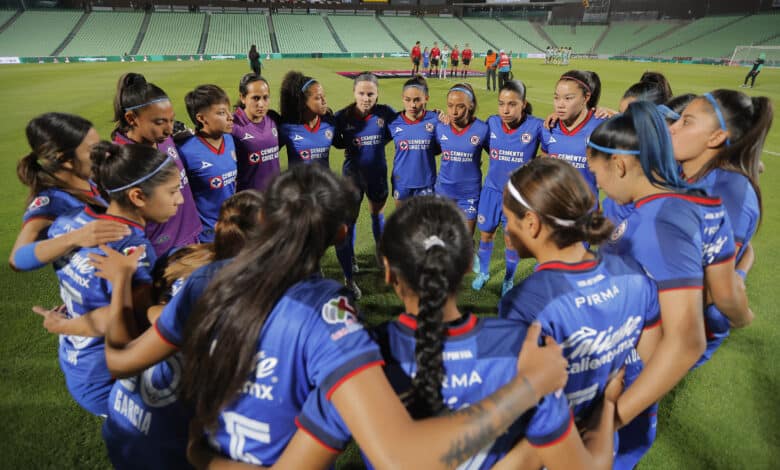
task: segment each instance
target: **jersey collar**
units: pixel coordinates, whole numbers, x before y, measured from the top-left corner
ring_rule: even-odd
[[[464,134],[469,130],[472,125],[474,121],[475,120],[473,120],[466,125],[463,129],[459,131],[451,124],[450,123],[450,128],[453,133],[458,136],[460,136]]]
[[[666,193],[661,193],[648,196],[635,201],[635,208],[639,208],[647,203],[660,199],[673,198],[681,199],[692,202],[696,204],[708,206],[716,206],[722,204],[721,198],[708,197],[672,192],[668,192]]]
[[[562,121],[563,120],[559,120],[559,128],[563,134],[569,136],[576,135],[589,121],[592,118],[594,111],[592,108],[588,113],[583,121],[570,131],[566,128]]]
[[[319,130],[322,121],[320,116],[317,116],[316,122],[315,126],[311,127],[306,123],[303,124],[304,128],[305,129],[310,132],[315,133]]]
[[[417,124],[421,122],[424,118],[427,112],[427,110],[419,119],[415,120],[411,120],[404,114],[406,113],[402,111],[400,114],[404,121],[408,124]]]
[[[225,149],[225,139],[224,134],[220,144],[219,148],[216,148],[203,137],[200,135],[195,135],[206,147],[208,149],[213,153],[219,155],[223,154]]]
[[[479,322],[479,318],[475,315],[468,313],[459,319],[445,324],[447,337],[455,337],[462,336],[471,332],[476,328]],[[408,330],[415,331],[417,327],[417,318],[413,315],[406,313],[402,313],[398,318],[397,322],[408,329]]]
[[[524,122],[525,122],[527,118],[527,114],[524,112],[520,122],[517,127],[513,129],[509,128],[503,120],[501,120],[501,127],[504,133],[510,135],[514,133],[521,128]],[[500,115],[499,118],[500,120]]]
[[[89,205],[85,207],[85,213],[89,216],[98,219],[113,221],[117,222],[133,227],[137,228],[140,230],[144,230],[144,227],[136,222],[123,217],[108,214],[99,212],[96,208]]]
[[[547,270],[577,272],[582,272],[590,270],[594,268],[600,264],[601,260],[597,255],[597,258],[582,261],[574,263],[567,263],[560,261],[552,261],[540,264],[535,267],[533,271],[537,272]]]

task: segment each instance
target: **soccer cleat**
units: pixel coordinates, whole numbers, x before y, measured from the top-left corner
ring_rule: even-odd
[[[738,86],[741,88],[746,88],[747,86],[747,84],[742,84]]]
[[[473,273],[478,274],[480,273],[480,264],[478,254],[475,253],[473,261],[472,269]]]
[[[483,273],[479,273],[476,277],[472,283],[472,289],[478,291],[482,289],[489,279],[489,274]]]
[[[505,295],[513,288],[513,280],[511,279],[507,279],[503,281],[502,288],[501,296],[503,297]]]
[[[360,272],[359,267],[357,261],[355,257],[353,257],[352,260],[352,272],[353,274],[357,274]]]
[[[350,280],[345,279],[345,285],[352,293],[355,300],[359,300],[361,298],[362,294],[361,290],[360,289],[357,285],[354,279]]]

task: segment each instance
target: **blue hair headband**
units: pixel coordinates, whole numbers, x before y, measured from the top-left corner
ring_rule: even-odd
[[[404,90],[411,87],[420,89],[421,90],[425,93],[427,94],[428,92],[428,88],[425,86],[420,84],[414,83],[412,83],[404,86]]]
[[[729,133],[720,107],[715,99],[710,92],[703,94],[703,97],[709,101],[713,108],[715,112],[721,128],[724,132]],[[726,146],[730,146],[730,140],[727,135],[726,142]]]
[[[163,163],[158,166],[158,167],[148,174],[128,184],[118,188],[110,189],[106,189],[106,193],[114,193],[128,189],[137,186],[151,178],[161,171],[165,167],[173,161],[169,155]]]
[[[587,139],[587,146],[604,153],[612,155],[617,154],[640,155],[640,150],[631,150],[611,148],[606,147],[598,145]]]
[[[681,115],[676,112],[664,104],[657,105],[658,110],[664,117],[675,121],[680,119]]]
[[[302,93],[306,91],[312,84],[316,82],[316,80],[312,78],[305,82],[301,88],[301,91]]]
[[[468,96],[469,96],[472,102],[474,101],[474,97],[473,93],[466,88],[462,87],[452,87],[448,92],[448,93],[457,91],[462,92]]]
[[[126,112],[142,108],[150,105],[156,103],[166,101],[170,101],[170,99],[166,96],[162,96],[164,97],[157,98],[142,104],[124,108]]]

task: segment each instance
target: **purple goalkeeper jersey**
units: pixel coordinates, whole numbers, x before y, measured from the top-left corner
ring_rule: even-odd
[[[260,123],[254,123],[248,118],[243,109],[238,108],[234,114],[234,123],[232,134],[235,144],[237,156],[237,191],[248,189],[255,189],[259,191],[265,191],[274,177],[280,173],[278,128],[274,116],[268,114]]]

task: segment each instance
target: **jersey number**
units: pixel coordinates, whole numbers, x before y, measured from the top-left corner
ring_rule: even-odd
[[[235,412],[224,412],[221,417],[224,419],[226,431],[230,437],[229,451],[231,459],[253,464],[258,465],[262,465],[261,461],[251,453],[245,452],[245,448],[247,439],[251,439],[263,443],[270,443],[270,428],[269,424],[253,420]]]

